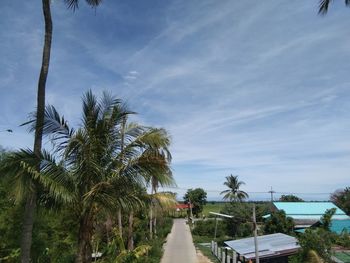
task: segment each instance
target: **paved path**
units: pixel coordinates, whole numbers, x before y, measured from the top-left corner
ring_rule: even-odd
[[[192,240],[192,236],[188,225],[186,224],[184,219],[174,219],[174,223],[170,234],[168,235],[164,253],[161,263],[196,263],[197,261],[196,251]]]

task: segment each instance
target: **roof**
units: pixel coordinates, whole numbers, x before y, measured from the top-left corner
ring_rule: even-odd
[[[297,242],[297,239],[291,236],[285,234],[279,233],[256,237],[258,240],[259,257],[263,258],[267,258],[294,254],[298,251],[300,247]],[[228,246],[247,259],[255,259],[255,252],[254,237],[236,240],[229,241],[223,242]]]
[[[348,233],[350,233],[350,220],[332,220],[331,223],[330,230],[335,233],[340,234],[344,231],[342,230],[347,230]]]
[[[178,209],[186,209],[190,208],[190,204],[176,204],[175,208]],[[192,207],[194,206],[192,205],[191,205]]]
[[[336,212],[332,218],[336,220],[341,220],[350,219],[350,217],[346,215],[344,211],[343,211],[331,202],[273,202],[274,206],[279,210],[284,210],[287,216],[294,218],[292,219],[315,220],[319,220],[323,216],[327,209],[335,208]]]

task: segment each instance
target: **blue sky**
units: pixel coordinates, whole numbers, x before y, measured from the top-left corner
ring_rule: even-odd
[[[96,10],[86,7],[84,0],[75,13],[66,9],[61,0],[54,0],[52,4],[54,31],[52,53],[47,89],[47,102],[54,105],[74,125],[79,124],[81,95],[90,88],[99,95],[104,89],[127,101],[131,108],[139,113],[134,120],[142,123],[166,128],[172,136],[173,169],[181,198],[186,188],[201,187],[208,190],[208,197],[216,198],[227,175],[234,174],[246,183],[243,189],[249,192],[266,192],[272,186],[277,192],[310,193],[328,193],[349,185],[350,159],[350,86],[349,64],[350,58],[349,9],[343,6],[343,1],[334,1],[327,16],[317,16],[318,0],[299,1],[231,1],[222,0],[174,1],[155,0],[147,1],[106,1]],[[40,1],[4,0],[0,13],[0,129],[13,128],[14,134],[0,133],[0,145],[8,148],[31,147],[34,138],[19,126],[34,109],[43,38],[43,21]],[[308,195],[309,199],[327,198],[327,195]],[[252,198],[268,198],[268,194],[252,195]]]

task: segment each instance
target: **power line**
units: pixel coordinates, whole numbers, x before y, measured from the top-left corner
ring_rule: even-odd
[[[246,193],[251,194],[271,194],[272,191],[272,194],[299,195],[330,195],[334,193],[330,192],[299,192],[295,191],[291,192],[287,192],[273,191],[271,187],[271,190],[267,191],[245,191]],[[187,187],[189,188],[183,187],[163,187],[163,189],[172,189],[183,190],[187,191],[189,189],[193,189],[193,187]],[[204,189],[207,192],[220,193],[225,190],[222,190]]]

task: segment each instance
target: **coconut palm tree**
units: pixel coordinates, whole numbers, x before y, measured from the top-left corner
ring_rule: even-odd
[[[223,198],[224,200],[237,201],[242,201],[247,198],[249,197],[247,193],[241,190],[240,189],[241,186],[245,184],[244,182],[238,180],[238,176],[234,176],[231,174],[232,175],[226,177],[226,182],[224,182],[224,185],[230,188],[219,193],[224,195]]]
[[[323,15],[327,13],[328,11],[329,5],[331,1],[332,3],[332,0],[320,0],[319,5],[319,14],[323,14]],[[346,6],[350,6],[350,0],[345,0],[345,4]]]
[[[46,84],[49,68],[53,27],[50,4],[50,0],[42,0],[42,6],[44,18],[45,30],[43,53],[41,67],[38,84],[37,97],[37,104],[36,119],[37,119],[35,131],[34,144],[33,150],[37,157],[41,155],[43,133],[42,128],[44,121],[45,102]],[[36,207],[36,189],[34,184],[26,197],[24,216],[21,241],[21,263],[30,263],[30,252],[32,240],[32,232]],[[78,6],[79,0],[64,0],[66,3],[68,8],[72,8],[74,11]],[[98,6],[102,0],[86,0],[87,4],[94,7]],[[37,167],[38,172],[41,167]]]
[[[48,134],[55,143],[56,152],[63,155],[61,162],[66,171],[66,175],[71,183],[69,185],[74,188],[71,206],[76,213],[80,225],[78,239],[78,249],[76,262],[91,262],[91,240],[94,228],[93,223],[98,211],[105,211],[112,212],[119,208],[125,211],[132,211],[143,205],[137,190],[133,185],[144,185],[152,175],[171,174],[169,166],[170,158],[168,147],[170,142],[165,130],[146,127],[133,123],[126,123],[124,129],[122,125],[131,113],[121,101],[116,99],[105,93],[100,101],[89,91],[83,96],[83,122],[80,128],[76,130],[70,129],[63,118],[57,112],[54,107],[48,107],[46,111],[45,120],[43,128],[44,134]]]

